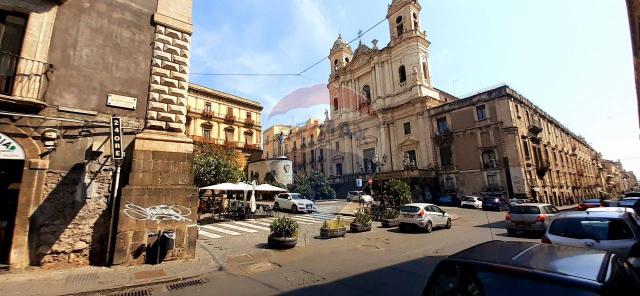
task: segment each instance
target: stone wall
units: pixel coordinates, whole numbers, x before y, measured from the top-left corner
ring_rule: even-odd
[[[151,81],[147,117],[147,128],[155,130],[163,130],[184,133],[186,124],[188,81],[190,35],[158,24],[155,31],[155,41],[153,47],[153,54],[151,74]]]
[[[52,267],[64,265],[100,265],[104,264],[109,219],[108,200],[111,194],[111,189],[112,174],[111,170],[95,170],[95,165],[87,165],[79,162],[69,172],[51,171],[47,172],[44,184],[44,200],[32,216],[31,221],[31,233],[29,239],[31,247],[31,264]]]

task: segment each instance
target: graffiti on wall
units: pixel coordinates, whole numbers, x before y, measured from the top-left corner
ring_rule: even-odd
[[[187,217],[193,212],[189,208],[178,205],[158,205],[145,208],[132,203],[127,203],[124,207],[123,213],[130,218],[138,220],[155,221],[166,221],[170,220],[182,222],[186,221],[190,222],[193,221]]]

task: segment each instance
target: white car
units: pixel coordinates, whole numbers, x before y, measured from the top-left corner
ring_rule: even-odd
[[[422,229],[428,233],[432,231],[433,227],[443,227],[447,229],[451,228],[452,223],[450,215],[435,205],[427,203],[410,203],[412,204],[407,204],[401,207],[399,215],[397,219],[399,223],[399,228],[401,231],[405,229],[409,226],[416,226]]]
[[[349,191],[347,195],[346,200],[348,202],[354,201],[355,202],[360,202],[362,199],[362,202],[367,203],[373,203],[373,198],[369,195],[366,194],[362,191]]]
[[[547,229],[545,234],[542,239],[541,243],[546,243],[570,246],[591,248],[611,252],[623,257],[627,257],[632,247],[640,241],[640,230],[629,212],[609,211],[585,211],[583,212],[567,212],[556,215]]]
[[[461,200],[461,207],[466,208],[464,207],[469,207],[478,209],[482,208],[482,199],[478,197],[474,196],[463,196]]]
[[[596,207],[594,208],[590,208],[585,211],[590,212],[626,212],[630,214],[630,215],[637,224],[639,227],[640,225],[640,217],[633,208],[621,207]]]
[[[290,210],[294,213],[301,212],[312,212],[317,211],[317,208],[313,202],[313,201],[307,199],[303,196],[298,193],[281,193],[276,196],[274,204],[274,210],[279,210],[283,209]]]

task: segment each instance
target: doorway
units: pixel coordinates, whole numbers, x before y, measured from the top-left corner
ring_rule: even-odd
[[[24,165],[24,160],[10,160],[0,159],[0,265],[9,265],[10,254],[18,202],[19,193]]]

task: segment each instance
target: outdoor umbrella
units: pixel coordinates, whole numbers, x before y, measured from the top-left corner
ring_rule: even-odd
[[[288,191],[288,190],[268,184],[263,184],[258,186],[254,189],[257,191],[267,191],[280,192],[284,192]]]
[[[250,200],[250,208],[252,213],[255,213],[257,207],[256,202],[255,192],[256,186],[255,179],[251,184],[253,188],[252,191],[251,199]]]
[[[245,189],[241,186],[237,184],[229,183],[220,183],[222,184],[218,184],[200,188],[199,190],[220,190],[224,191],[235,190],[243,190]]]

